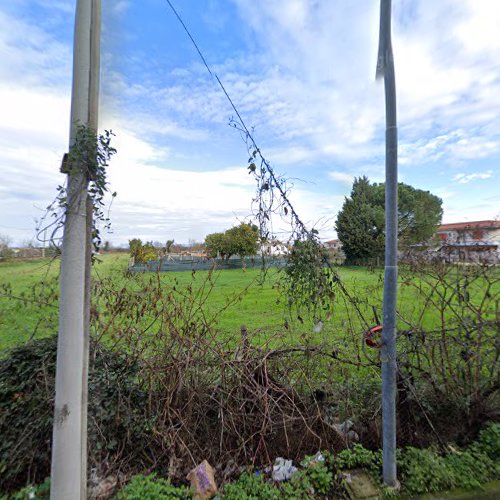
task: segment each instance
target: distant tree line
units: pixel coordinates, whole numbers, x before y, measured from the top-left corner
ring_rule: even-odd
[[[0,258],[8,258],[12,256],[13,255],[13,251],[10,247],[11,241],[10,237],[4,235],[0,235]]]
[[[229,259],[232,255],[237,255],[242,258],[246,256],[256,255],[258,251],[259,232],[257,226],[245,223],[243,223],[223,232],[210,234],[206,236],[204,244],[192,240],[186,245],[175,244],[174,240],[170,239],[163,243],[156,241],[150,241],[144,242],[138,238],[129,239],[129,248],[130,254],[136,263],[142,263],[163,258],[172,253],[181,253],[184,251],[192,251],[205,252],[208,257],[215,258]]]

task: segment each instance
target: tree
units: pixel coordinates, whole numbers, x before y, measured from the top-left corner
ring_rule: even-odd
[[[166,241],[165,248],[165,252],[168,254],[170,254],[172,249],[172,247],[175,241],[173,240],[175,239],[170,239]]]
[[[238,226],[232,228],[226,231],[226,236],[229,254],[235,254],[242,258],[256,254],[258,249],[258,244],[259,232],[257,226],[243,223]]]
[[[12,240],[9,236],[1,235],[0,236],[0,258],[8,258],[12,256],[13,252],[10,246]]]
[[[255,255],[258,249],[258,244],[259,233],[258,228],[254,225],[243,223],[230,229],[222,233],[213,233],[208,235],[205,239],[205,248],[208,255],[213,258],[219,255],[224,259],[228,259],[233,255],[237,255],[242,258],[246,256]]]
[[[343,206],[338,214],[336,222],[336,229],[348,262],[354,263],[369,259],[383,258],[385,242],[385,224],[384,215],[385,183],[371,184],[368,178],[364,176],[354,180],[350,197],[345,199]],[[442,200],[429,192],[417,189],[404,183],[398,183],[398,234],[399,246],[403,248],[415,243],[424,242],[432,237],[441,221],[442,215]]]
[[[367,177],[362,177],[354,180],[350,198],[346,198],[342,208],[337,217],[336,226],[337,233],[347,260],[353,262],[368,258],[377,258],[384,254],[384,237],[383,233],[384,223],[384,206],[380,207],[375,198],[375,193]]]
[[[227,249],[225,233],[212,233],[207,235],[205,239],[205,248],[208,256],[213,258],[217,258],[220,254],[221,258],[225,257]]]
[[[141,239],[136,238],[129,241],[130,254],[133,259],[135,263],[144,263],[151,260],[155,260],[159,254],[151,242],[147,242],[143,244]]]
[[[399,182],[398,189],[398,234],[401,247],[406,247],[413,244],[425,242],[433,236],[441,222],[443,213],[442,206],[442,200],[428,191],[420,190]],[[383,193],[383,184],[381,191]]]
[[[142,243],[141,239],[137,238],[136,238],[129,240],[129,248],[131,257],[136,257],[138,253],[140,248],[142,247]]]

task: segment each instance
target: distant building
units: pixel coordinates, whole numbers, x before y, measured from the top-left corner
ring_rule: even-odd
[[[260,248],[258,254],[262,254],[268,256],[281,256],[286,255],[290,252],[290,248],[287,244],[277,240],[269,240],[260,244]]]
[[[325,242],[325,247],[329,249],[336,250],[341,250],[342,248],[342,244],[340,240],[338,239],[333,239],[335,240],[330,240]]]
[[[327,249],[330,257],[331,262],[338,265],[342,264],[345,260],[345,255],[342,249],[342,243],[338,238],[333,240],[325,241],[324,245]]]
[[[500,221],[492,220],[486,220],[484,221],[479,221],[444,224],[439,227],[436,234],[438,239],[438,253],[448,262],[480,262],[496,264],[500,262]]]

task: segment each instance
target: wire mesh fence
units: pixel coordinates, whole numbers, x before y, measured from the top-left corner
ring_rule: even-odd
[[[242,258],[236,257],[232,257],[228,259],[219,259],[199,258],[188,256],[178,256],[157,260],[153,260],[143,263],[132,263],[129,267],[129,272],[167,272],[213,270],[220,270],[250,268],[259,268],[263,267],[270,268],[282,268],[286,267],[286,258],[282,257],[267,257],[264,259],[257,257],[248,257]]]

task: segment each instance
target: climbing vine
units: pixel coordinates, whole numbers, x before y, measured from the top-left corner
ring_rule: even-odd
[[[307,227],[290,201],[290,193],[293,186],[284,176],[277,175],[257,145],[252,135],[238,114],[238,119],[231,119],[230,125],[240,132],[248,151],[247,170],[255,178],[257,186],[255,195],[252,201],[252,210],[259,227],[262,243],[271,243],[277,239],[273,227],[274,220],[285,223],[289,228],[286,245],[288,249],[286,266],[279,276],[278,285],[288,304],[290,310],[301,323],[303,311],[307,311],[312,316],[316,328],[321,329],[324,320],[331,316],[336,286],[343,288],[337,273],[331,266],[326,250],[322,244],[317,229]]]
[[[93,214],[92,227],[92,233],[93,245],[96,252],[100,249],[102,243],[101,228],[110,231],[111,223],[109,216],[112,201],[116,196],[116,192],[110,192],[107,176],[107,168],[112,157],[116,153],[116,149],[110,145],[114,135],[112,131],[105,130],[103,134],[99,134],[91,128],[84,125],[78,125],[74,142],[68,153],[64,155],[61,171],[69,176],[82,174],[82,182],[88,185],[88,195],[91,201]],[[47,206],[45,214],[37,224],[37,234],[39,240],[46,231],[50,231],[48,241],[52,246],[58,248],[61,237],[60,233],[64,225],[69,207],[68,186],[67,182],[57,187],[57,194],[53,202]],[[109,194],[111,198],[111,204],[106,209],[106,198]]]

